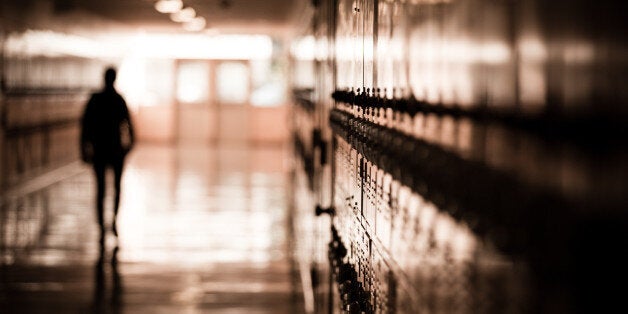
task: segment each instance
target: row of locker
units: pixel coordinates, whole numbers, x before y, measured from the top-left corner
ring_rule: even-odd
[[[333,194],[333,210],[317,208],[317,213],[332,213],[331,231],[348,251],[345,258],[330,262],[332,275],[344,267],[353,267],[359,287],[350,288],[369,301],[357,301],[347,295],[342,279],[332,286],[334,309],[350,312],[356,307],[379,313],[452,312],[490,312],[571,311],[583,304],[574,295],[591,289],[581,272],[597,268],[605,259],[590,264],[591,256],[578,260],[592,243],[605,247],[612,245],[617,223],[622,226],[621,198],[616,198],[592,206],[591,202],[574,203],[563,194],[548,192],[544,185],[529,189],[529,184],[500,173],[493,173],[494,166],[475,167],[480,163],[460,157],[456,150],[445,148],[437,141],[427,142],[399,129],[376,123],[353,107],[337,102],[329,122],[334,134],[332,142]],[[310,223],[315,223],[312,207],[320,202],[314,195],[302,214],[310,216]],[[607,210],[614,211],[616,223],[588,218],[603,217]],[[318,225],[312,246],[321,245],[323,228]],[[585,240],[586,246],[574,248],[575,242]],[[592,192],[588,187],[581,199],[586,199]],[[611,250],[604,255],[617,257],[617,251]],[[316,163],[309,169],[316,174]],[[581,230],[585,224],[591,230]]]
[[[64,165],[79,159],[79,140],[80,132],[78,123],[74,122],[50,128],[38,129],[33,132],[14,134],[3,139],[2,148],[0,157],[2,173],[2,179],[0,183],[4,189],[13,186],[37,175]]]
[[[329,307],[330,301],[329,294],[330,290],[327,282],[329,266],[327,262],[325,243],[329,241],[327,231],[329,227],[328,219],[316,217],[315,207],[320,204],[321,172],[320,155],[314,145],[314,135],[318,126],[314,117],[315,112],[311,96],[311,90],[298,89],[293,92],[292,123],[291,127],[293,147],[292,169],[289,190],[290,215],[295,236],[293,240],[294,258],[299,266],[303,288],[305,308],[308,313],[320,312]]]
[[[79,119],[89,96],[84,92],[54,92],[38,90],[27,93],[4,93],[2,100],[2,110],[1,121],[2,129],[0,143],[0,170],[2,177],[0,184],[3,188],[12,186],[38,174],[79,159],[79,138],[80,132]]]
[[[314,247],[303,252],[320,279],[328,272],[328,295],[318,293],[315,312],[433,313],[438,312],[569,312],[596,309],[620,302],[606,281],[623,273],[620,254],[627,224],[625,191],[626,179],[626,93],[621,84],[627,61],[620,55],[626,40],[622,34],[628,20],[621,16],[621,1],[605,0],[596,4],[585,1],[421,1],[331,0],[315,1],[311,27],[296,43],[314,41],[310,53],[295,53],[293,85],[310,93],[310,102],[297,102],[295,133],[304,139],[320,138],[326,145],[306,140],[301,150],[328,154],[329,164],[320,164],[315,157],[309,169],[313,182],[310,190],[302,189],[310,198],[301,214],[309,216],[315,232],[303,235]],[[330,212],[331,220],[328,225],[310,216]],[[320,246],[329,244],[328,261],[321,259]],[[331,171],[329,182],[320,172]]]
[[[337,147],[335,152],[336,172],[336,204],[333,225],[348,252],[345,262],[355,266],[359,282],[370,295],[372,310],[377,313],[455,312],[460,313],[483,312],[525,312],[531,305],[524,293],[529,287],[524,279],[529,271],[523,261],[514,262],[501,254],[486,241],[474,234],[466,224],[457,221],[402,183],[369,161],[341,137],[336,137]],[[394,299],[394,304],[385,303]]]
[[[3,41],[4,51],[0,73],[2,80],[2,94],[0,100],[1,140],[0,171],[2,179],[0,185],[7,188],[30,177],[78,159],[79,118],[89,96],[89,91],[95,90],[102,86],[102,74],[107,60],[61,55],[35,55],[28,45],[7,47],[7,41]]]
[[[28,50],[24,49],[24,56],[7,57],[3,59],[3,88],[8,91],[30,91],[53,90],[90,90],[99,88],[102,84],[102,76],[104,65],[103,60],[75,57],[57,57],[27,56]]]
[[[618,43],[623,41],[619,29],[626,26],[626,20],[617,13],[621,6],[621,1],[605,1],[599,5],[583,1],[554,1],[550,3],[536,0],[516,1],[411,1],[339,0],[333,1],[336,10],[330,19],[321,23],[336,25],[333,33],[317,38],[315,57],[319,60],[333,59],[336,66],[336,88],[343,90],[362,88],[380,89],[386,98],[405,98],[410,96],[429,103],[465,107],[487,107],[533,115],[549,111],[558,111],[562,113],[610,111],[626,113],[626,109],[616,106],[627,100],[628,95],[612,77],[621,77],[627,61],[614,56]]]
[[[334,195],[333,210],[316,208],[318,213],[332,213],[331,227],[315,219],[313,206],[321,202],[310,189],[302,189],[300,194],[310,197],[296,206],[301,209],[301,236],[298,241],[308,241],[309,248],[299,253],[310,257],[310,266],[318,267],[319,280],[326,267],[320,263],[321,256],[320,247],[325,243],[327,228],[331,228],[332,241],[341,242],[348,252],[339,260],[330,259],[329,273],[338,273],[342,267],[352,267],[359,289],[354,285],[349,291],[359,291],[360,298],[349,296],[342,280],[328,286],[332,293],[326,300],[332,303],[334,311],[352,312],[356,306],[365,312],[387,313],[446,312],[466,313],[475,312],[522,312],[555,310],[571,312],[578,303],[571,289],[590,290],[585,279],[577,277],[590,266],[587,260],[576,260],[582,252],[570,251],[575,239],[585,239],[587,243],[612,240],[606,238],[608,232],[601,229],[607,222],[590,221],[590,226],[597,231],[574,234],[574,226],[587,221],[574,222],[574,213],[566,213],[564,207],[553,204],[548,205],[549,221],[534,220],[543,216],[543,209],[516,204],[526,211],[518,212],[509,211],[509,202],[517,203],[516,199],[503,199],[489,192],[478,196],[487,200],[484,214],[473,215],[472,208],[451,208],[440,204],[434,193],[422,191],[400,171],[388,172],[391,163],[402,164],[409,161],[377,159],[366,149],[369,143],[360,143],[352,139],[344,132],[337,130],[334,136],[332,167],[334,171],[333,189]],[[500,220],[490,221],[491,215],[498,214],[492,204],[497,199],[505,205],[504,219],[514,218],[512,228],[500,228]],[[554,276],[567,276],[559,280],[547,280]],[[528,211],[539,211],[540,217]],[[297,189],[305,184],[296,182]],[[440,194],[448,199],[453,195]]]
[[[507,309],[514,312],[545,311],[553,307],[568,311],[598,297],[583,274],[617,258],[621,253],[612,248],[621,246],[622,229],[626,222],[621,188],[607,188],[626,181],[625,172],[617,174],[602,173],[600,181],[586,181],[600,186],[595,189],[587,186],[577,198],[569,193],[560,193],[547,186],[524,181],[484,161],[464,159],[457,152],[437,142],[428,142],[402,130],[376,123],[356,106],[336,102],[336,108],[331,112],[330,123],[334,132],[335,206],[346,210],[336,210],[334,225],[341,232],[346,226],[350,245],[360,244],[367,238],[371,239],[371,246],[389,254],[384,261],[400,268],[392,274],[397,282],[407,282],[415,288],[411,294],[417,297],[412,304],[428,312],[440,312],[439,308],[422,308],[440,296],[422,297],[421,291],[440,286],[436,281],[422,280],[416,269],[430,269],[429,274],[433,274],[456,258],[444,255],[433,249],[445,243],[443,251],[462,259],[462,264],[471,268],[473,277],[460,276],[468,281],[463,286],[481,294],[475,283],[492,277],[491,273],[477,272],[486,263],[495,265],[507,260],[501,269],[500,279],[492,281],[493,287],[509,293],[490,293],[479,302],[461,302],[471,307],[443,310],[459,312],[476,312],[475,304],[499,304],[498,308],[484,308],[482,312],[497,312]],[[570,291],[561,297],[541,297],[548,288]],[[597,256],[586,252],[594,247],[611,247]],[[366,233],[351,237],[351,231],[361,226]],[[564,170],[583,165],[567,163],[560,168]],[[623,273],[620,268],[609,268],[608,272]],[[622,163],[614,163],[613,169],[622,169]],[[587,298],[576,298],[586,290]],[[459,287],[447,291],[465,291]],[[363,254],[358,254],[358,260],[362,260]],[[599,276],[602,282],[608,276]],[[601,157],[588,154],[588,158]]]
[[[88,99],[89,95],[83,91],[78,93],[47,93],[25,94],[18,95],[12,94],[5,94],[4,97],[2,122],[6,132],[10,132],[24,128],[56,123],[64,121],[76,121],[80,116]]]

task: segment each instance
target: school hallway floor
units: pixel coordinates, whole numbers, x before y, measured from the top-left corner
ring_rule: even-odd
[[[66,166],[8,194],[3,199],[0,214],[0,313],[301,313],[303,305],[300,284],[291,260],[289,217],[286,200],[286,149],[277,148],[209,147],[204,148],[143,145],[134,150],[128,159],[123,179],[123,189],[118,225],[120,237],[118,241],[109,232],[104,253],[100,249],[94,207],[95,182],[90,168],[78,163]],[[107,218],[111,217],[112,189],[107,189]]]

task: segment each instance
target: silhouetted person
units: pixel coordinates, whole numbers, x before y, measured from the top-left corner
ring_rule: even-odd
[[[122,96],[118,94],[114,87],[117,72],[112,68],[108,68],[105,72],[104,78],[105,84],[104,90],[93,94],[87,104],[82,117],[81,148],[82,161],[92,163],[97,183],[96,205],[98,222],[100,227],[101,235],[100,241],[102,245],[105,236],[104,217],[105,172],[108,167],[113,168],[114,174],[115,195],[114,202],[114,214],[112,228],[113,233],[117,237],[116,221],[119,205],[121,180],[125,157],[133,146],[134,142],[133,128],[126,103]]]

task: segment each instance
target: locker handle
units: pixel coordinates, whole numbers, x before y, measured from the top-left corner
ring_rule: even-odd
[[[319,205],[317,205],[315,209],[315,212],[316,216],[319,216],[323,214],[335,215],[335,209],[332,207],[330,207],[324,208]]]

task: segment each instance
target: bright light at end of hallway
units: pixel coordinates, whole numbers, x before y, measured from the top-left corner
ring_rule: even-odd
[[[119,70],[117,85],[126,98],[128,104],[133,111],[142,106],[156,106],[157,102],[146,87],[146,80],[152,77],[150,68],[146,66],[148,60],[157,59],[185,59],[208,60],[212,59],[231,60],[267,60],[272,56],[273,48],[272,39],[265,35],[222,35],[212,36],[200,33],[192,34],[149,34],[141,33],[127,40],[127,53],[121,55],[122,60]],[[181,99],[185,102],[195,102],[201,100],[205,95],[202,89],[197,89],[198,84],[184,84],[185,90],[181,95],[186,95]],[[114,45],[112,38],[110,42],[104,41],[104,46]]]
[[[291,49],[291,53],[296,59],[305,61],[314,60],[315,55],[316,39],[312,36],[305,36],[300,38],[292,44]]]
[[[211,36],[203,34],[153,34],[138,36],[135,42],[134,52],[146,58],[197,59],[249,60],[262,60],[269,59],[272,55],[272,39],[266,35],[225,35]]]
[[[208,66],[207,62],[199,61],[195,62],[192,61],[188,62],[183,62],[179,64],[178,68],[176,93],[178,101],[185,103],[199,103],[208,100],[208,91],[207,87],[210,84],[208,74],[210,70]]]
[[[146,90],[145,86],[146,76],[145,59],[133,54],[123,59],[118,71],[118,78],[115,84],[124,95],[129,106],[134,112],[138,106],[150,104],[150,102],[146,102],[147,99],[145,90]]]

